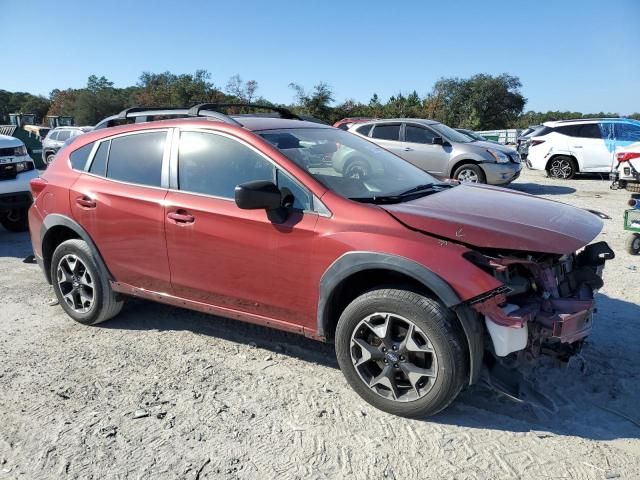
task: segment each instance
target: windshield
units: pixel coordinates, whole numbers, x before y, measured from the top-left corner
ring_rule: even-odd
[[[321,128],[298,128],[261,131],[255,132],[277,148],[292,161],[309,172],[313,177],[329,189],[344,197],[364,201],[375,201],[381,198],[399,195],[411,190],[414,195],[423,194],[427,187],[445,185],[430,175],[397,156],[372,143],[357,136],[339,129]],[[394,197],[394,201],[401,201],[399,197]],[[416,186],[420,188],[413,193]]]
[[[473,140],[468,136],[453,129],[443,124],[437,123],[428,125],[448,140],[453,142],[464,143],[468,143]]]

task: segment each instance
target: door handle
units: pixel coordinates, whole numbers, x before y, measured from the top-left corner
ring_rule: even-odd
[[[406,147],[402,149],[404,150],[402,151],[409,152],[414,150],[410,147]]]
[[[573,148],[583,148],[583,146],[581,145],[574,145]]]
[[[195,221],[195,217],[183,210],[179,210],[177,211],[168,213],[167,218],[178,224],[190,224]]]
[[[77,197],[76,199],[76,203],[81,207],[90,209],[91,208],[96,208],[96,201],[88,196],[84,195],[85,196]]]

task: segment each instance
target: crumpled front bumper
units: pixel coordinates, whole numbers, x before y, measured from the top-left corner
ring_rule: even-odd
[[[614,253],[605,242],[599,242],[588,246],[565,263],[541,263],[525,258],[490,258],[490,266],[499,271],[505,272],[514,266],[531,273],[531,287],[526,291],[522,291],[512,295],[509,286],[504,286],[470,302],[470,306],[485,317],[486,321],[498,325],[493,330],[492,338],[496,352],[504,352],[500,356],[527,348],[534,353],[539,352],[542,345],[557,344],[573,344],[581,341],[591,333],[594,313],[596,309],[595,294],[602,285],[602,273],[605,261],[614,258]],[[519,334],[514,330],[524,329],[524,333]]]

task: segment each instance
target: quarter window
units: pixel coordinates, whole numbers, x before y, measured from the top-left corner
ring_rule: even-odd
[[[311,194],[303,188],[287,174],[281,170],[277,170],[277,184],[279,188],[283,193],[283,199],[286,199],[287,194],[291,194],[293,198],[290,207],[297,210],[304,210],[308,211],[312,210]]]
[[[275,167],[263,157],[253,150],[237,141],[221,135],[198,132],[182,132],[180,138],[178,166],[178,181],[180,190],[231,199],[235,196],[235,186],[250,181],[261,180],[275,181]]]
[[[69,157],[72,168],[76,170],[84,170],[86,163],[91,152],[93,147],[94,143],[90,143],[72,152]]]
[[[163,131],[128,135],[112,139],[107,166],[107,177],[116,180],[143,185],[154,186],[161,186],[161,174],[164,149],[167,134]]]
[[[431,131],[425,128],[415,126],[411,125],[406,125],[405,130],[405,140],[406,142],[426,144],[431,144],[433,140],[437,135]]]
[[[383,124],[379,124],[374,126],[372,137],[378,139],[397,141],[399,140],[400,124],[395,124],[387,125]]]

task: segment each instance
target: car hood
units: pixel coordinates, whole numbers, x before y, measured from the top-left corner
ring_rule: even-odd
[[[579,249],[594,239],[602,229],[602,222],[595,214],[561,203],[498,187],[462,184],[453,188],[408,202],[381,206],[389,213],[408,227],[439,237],[476,247],[560,254],[569,254]]]
[[[498,150],[504,153],[511,154],[515,152],[515,150],[513,147],[501,144],[497,142],[487,141],[475,141],[470,143],[470,144],[481,148]]]

